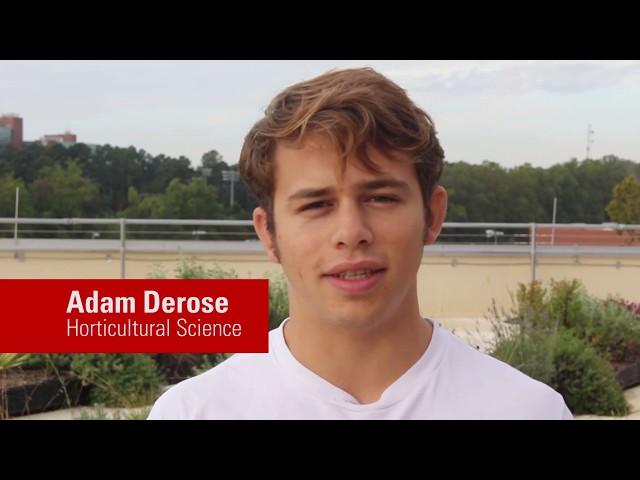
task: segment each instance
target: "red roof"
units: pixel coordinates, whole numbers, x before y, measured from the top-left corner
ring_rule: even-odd
[[[622,231],[618,232],[615,228],[608,227],[596,228],[580,228],[582,227],[570,228],[536,227],[536,243],[543,245],[589,245],[618,246],[637,245],[640,240],[640,230],[635,230],[636,241],[632,243],[630,231]]]

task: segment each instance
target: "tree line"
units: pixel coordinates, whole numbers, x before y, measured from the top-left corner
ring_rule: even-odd
[[[90,217],[105,218],[119,216],[131,218],[197,218],[201,219],[248,218],[254,202],[244,185],[236,183],[234,194],[235,200],[233,209],[229,204],[229,182],[223,182],[221,172],[225,170],[237,170],[237,165],[228,165],[214,149],[202,156],[202,167],[194,168],[187,157],[176,158],[163,155],[152,155],[142,149],[114,147],[109,145],[90,147],[84,144],[77,144],[67,148],[61,145],[43,146],[35,143],[16,148],[8,147],[0,151],[0,216],[9,217],[14,215],[16,187],[20,187],[19,216],[24,217]]]
[[[202,155],[201,166],[194,168],[186,156],[175,158],[164,155],[153,155],[141,149],[116,147],[108,145],[92,147],[80,143],[67,148],[60,145],[45,146],[34,143],[0,150],[0,217],[14,216],[15,188],[20,187],[20,217],[95,217],[225,219],[236,218],[249,219],[257,201],[242,182],[235,182],[233,209],[230,205],[230,183],[223,180],[222,171],[237,170],[238,164],[229,165],[215,149]],[[613,197],[614,187],[628,177],[640,179],[640,163],[610,155],[598,159],[572,160],[545,168],[526,164],[512,168],[506,168],[490,160],[477,165],[460,161],[446,163],[441,183],[449,192],[448,222],[552,222],[553,198],[557,198],[557,223],[600,223],[614,220],[606,210]]]

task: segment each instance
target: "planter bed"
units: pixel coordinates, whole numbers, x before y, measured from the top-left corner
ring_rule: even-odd
[[[24,370],[14,370],[0,375],[0,414],[4,413],[10,417],[25,415],[81,405],[88,405],[88,388],[82,386],[79,379],[66,373],[59,378],[55,375],[51,375],[41,371]]]

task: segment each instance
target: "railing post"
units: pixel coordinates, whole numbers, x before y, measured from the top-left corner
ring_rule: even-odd
[[[14,226],[14,242],[15,250],[14,255],[17,259],[18,255],[18,223],[19,201],[19,187],[16,187],[15,205]]]
[[[531,273],[531,282],[534,282],[536,279],[536,223],[534,222],[530,224],[530,251]]]
[[[126,243],[126,231],[125,226],[126,218],[120,218],[120,278],[123,279],[125,278],[125,265]]]

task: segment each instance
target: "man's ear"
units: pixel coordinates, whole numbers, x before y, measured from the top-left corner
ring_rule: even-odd
[[[261,207],[256,207],[253,212],[253,222],[255,230],[259,238],[265,249],[270,260],[275,263],[280,263],[279,259],[276,253],[276,246],[273,238],[267,227],[267,212]]]
[[[427,227],[427,232],[424,244],[429,245],[435,243],[440,233],[446,216],[447,208],[447,192],[442,186],[436,185],[431,194],[429,204],[430,216],[429,214],[430,223]]]

